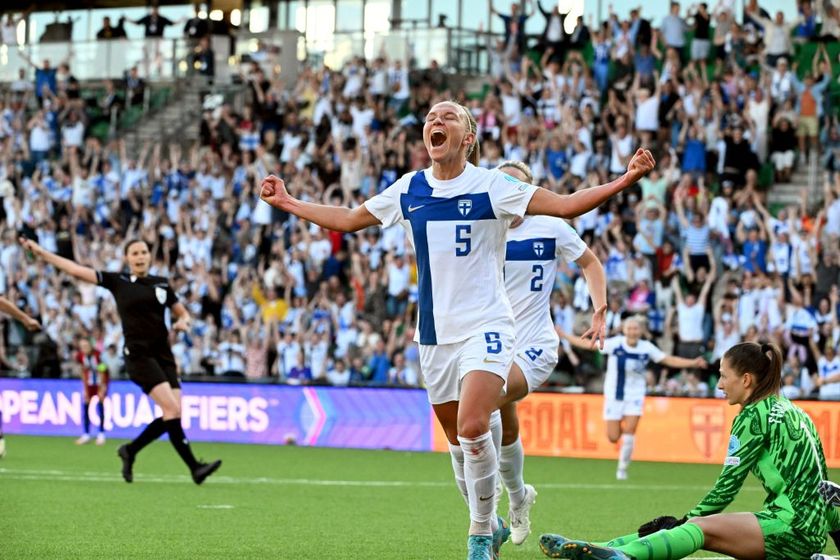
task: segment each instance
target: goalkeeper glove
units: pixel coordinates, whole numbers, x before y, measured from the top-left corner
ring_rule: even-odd
[[[640,538],[643,538],[661,530],[666,530],[674,528],[683,524],[687,521],[687,517],[685,516],[679,519],[672,516],[660,516],[640,526],[638,530],[638,534]]]
[[[834,506],[840,506],[840,486],[828,480],[822,480],[819,485],[819,492],[823,500],[828,504]]]

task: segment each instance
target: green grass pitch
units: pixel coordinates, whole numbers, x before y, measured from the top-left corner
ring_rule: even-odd
[[[8,456],[0,461],[0,558],[6,560],[29,559],[283,559],[464,559],[468,514],[453,481],[448,455],[197,443],[194,449],[207,459],[223,458],[223,467],[201,487],[195,486],[167,441],[156,442],[141,454],[135,466],[135,483],[128,485],[121,480],[116,449],[121,442],[110,441],[103,447],[74,445],[71,439],[7,436]],[[633,463],[628,481],[619,483],[614,478],[615,462],[532,457],[526,458],[526,478],[540,494],[532,512],[533,534],[521,548],[506,543],[501,557],[513,559],[544,559],[536,543],[541,532],[558,532],[575,538],[604,539],[633,531],[640,523],[660,514],[681,515],[695,504],[711,486],[719,470],[718,466]],[[755,479],[750,479],[729,511],[751,511],[759,508],[764,496]],[[699,553],[696,558],[720,556]],[[840,471],[830,473],[840,480]]]

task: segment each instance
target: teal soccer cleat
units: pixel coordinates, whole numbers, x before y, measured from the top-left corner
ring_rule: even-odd
[[[493,537],[482,535],[470,535],[468,538],[468,553],[467,560],[493,560],[494,558],[493,550],[494,546]]]
[[[511,534],[511,531],[507,522],[501,516],[497,516],[498,527],[497,528],[493,535],[493,560],[498,560],[500,557],[500,551],[502,544],[508,541]]]
[[[551,558],[561,558],[571,560],[631,560],[629,556],[620,551],[614,549],[598,546],[582,541],[577,541],[569,540],[559,535],[553,534],[546,534],[541,536],[540,541],[540,548],[545,555]]]

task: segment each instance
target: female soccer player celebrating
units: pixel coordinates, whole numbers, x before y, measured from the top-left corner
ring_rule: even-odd
[[[654,167],[653,155],[639,149],[626,174],[614,182],[563,196],[516,180],[500,172],[475,167],[479,154],[475,122],[465,107],[453,102],[442,102],[433,106],[426,117],[422,138],[433,164],[430,168],[406,174],[387,189],[355,209],[335,207],[300,201],[289,195],[282,180],[271,175],[262,181],[261,198],[272,206],[329,229],[350,232],[376,225],[403,224],[412,239],[418,261],[419,317],[416,338],[420,345],[421,366],[430,401],[450,443],[461,447],[465,456],[464,470],[471,517],[468,542],[469,560],[488,560],[495,557],[507,534],[493,514],[497,460],[489,429],[490,414],[497,409],[513,359],[514,339],[513,313],[504,289],[503,270],[506,232],[513,218],[527,214],[544,214],[570,218],[586,212],[631,185]]]
[[[170,308],[176,320],[172,327],[176,330],[189,330],[190,317],[184,305],[180,303],[166,279],[149,275],[151,257],[148,245],[143,240],[132,240],[125,245],[124,256],[129,269],[129,274],[97,271],[49,252],[31,240],[21,238],[20,243],[34,255],[60,270],[82,281],[97,284],[109,290],[114,296],[123,328],[125,343],[124,353],[126,369],[132,381],[148,394],[163,411],[163,416],[152,421],[135,440],[119,448],[118,453],[123,463],[122,474],[126,482],[133,482],[133,463],[138,453],[147,445],[167,432],[173,446],[190,470],[195,484],[200,484],[222,464],[220,460],[205,464],[195,459],[181,424],[181,391],[174,360],[169,343],[169,333],[164,319],[166,308]]]
[[[701,549],[720,553],[747,560],[805,560],[822,550],[826,542],[826,532],[840,527],[837,511],[821,501],[818,488],[826,473],[825,459],[818,434],[809,416],[780,394],[782,355],[777,345],[747,342],[736,345],[727,351],[722,359],[718,386],[725,394],[729,404],[742,407],[734,421],[723,470],[714,487],[701,502],[681,519],[659,518],[641,527],[640,533],[616,539],[604,545],[568,540],[557,535],[543,535],[540,545],[544,553],[553,558],[616,560],[659,560],[684,558]],[[751,470],[759,478],[768,494],[764,510],[756,513],[719,514],[735,497],[747,475]]]
[[[524,454],[519,434],[517,402],[544,383],[557,365],[559,339],[551,317],[550,302],[559,260],[578,263],[586,281],[595,309],[591,329],[583,338],[593,334],[593,342],[600,341],[602,347],[606,332],[606,279],[602,264],[569,224],[562,219],[545,216],[529,216],[514,219],[507,235],[505,266],[505,286],[515,316],[516,344],[513,363],[508,379],[506,393],[500,402],[502,429],[499,475],[508,492],[510,509],[511,541],[517,545],[522,544],[530,533],[529,513],[538,493],[523,480]],[[496,168],[525,183],[533,183],[533,177],[527,165],[516,161],[506,161]]]
[[[604,384],[604,408],[603,415],[607,428],[607,436],[611,443],[617,443],[619,438],[623,438],[616,474],[617,480],[626,480],[635,444],[635,435],[644,407],[646,388],[646,371],[650,362],[659,363],[672,368],[704,368],[708,363],[701,357],[690,359],[667,355],[651,342],[641,339],[642,330],[638,319],[632,317],[625,320],[623,324],[623,335],[612,337],[602,346],[601,352],[608,356],[606,374]],[[590,342],[584,338],[563,333],[564,337],[574,346],[585,349],[591,348]]]

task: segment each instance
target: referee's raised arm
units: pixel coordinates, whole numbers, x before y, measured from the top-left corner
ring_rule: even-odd
[[[95,270],[89,267],[82,266],[74,261],[65,258],[46,250],[33,240],[22,237],[20,237],[19,241],[24,250],[36,257],[66,273],[80,280],[93,284],[97,284],[97,275]]]

